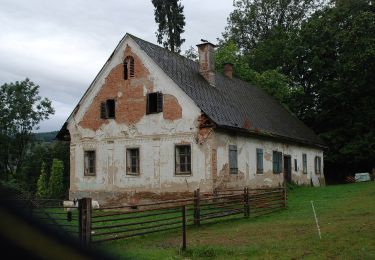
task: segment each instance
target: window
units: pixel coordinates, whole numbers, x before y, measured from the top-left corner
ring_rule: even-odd
[[[263,149],[257,148],[256,151],[256,160],[257,170],[257,174],[262,174],[263,172]]]
[[[155,93],[151,93],[147,94],[147,107],[146,112],[147,114],[158,113],[163,111],[163,94],[160,92],[153,92]]]
[[[139,175],[140,173],[140,165],[139,148],[131,148],[126,150],[127,160],[126,165],[127,163],[126,172],[129,175]]]
[[[237,146],[235,145],[229,145],[229,163],[230,173],[233,174],[237,174],[238,172],[238,161]]]
[[[115,118],[115,100],[113,99],[109,99],[104,102],[101,103],[100,112],[100,117],[103,119],[111,119]]]
[[[129,79],[129,77],[133,78],[134,76],[134,58],[130,56],[127,56],[124,61],[124,79],[127,80]]]
[[[277,151],[273,151],[273,172],[274,174],[278,174],[282,172],[282,153]]]
[[[96,166],[95,168],[96,160],[96,156],[95,151],[85,151],[84,154],[84,176],[92,176],[96,174]]]
[[[315,158],[315,174],[321,174],[321,157],[317,156]]]
[[[302,155],[303,163],[303,173],[306,174],[307,174],[307,155],[305,154]]]
[[[294,171],[298,172],[296,171],[298,171],[297,160],[298,159],[294,159]]]
[[[175,173],[178,175],[186,175],[191,174],[191,149],[190,145],[177,145],[175,148]]]

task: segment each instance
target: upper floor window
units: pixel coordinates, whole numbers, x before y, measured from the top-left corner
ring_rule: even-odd
[[[294,170],[297,171],[298,171],[297,159],[294,159]]]
[[[315,173],[317,174],[321,174],[321,157],[317,156],[315,158]]]
[[[175,171],[176,175],[184,175],[191,174],[191,146],[189,145],[176,145],[175,148]]]
[[[84,176],[92,176],[96,174],[96,156],[95,151],[91,150],[89,151],[84,151]]]
[[[273,172],[274,174],[278,174],[282,172],[282,152],[274,151],[273,152]]]
[[[303,171],[304,174],[307,174],[307,156],[306,154],[302,154]]]
[[[147,105],[146,112],[147,114],[158,113],[163,111],[163,94],[160,92],[153,92],[155,93],[151,93],[147,94]]]
[[[124,79],[127,80],[134,77],[134,58],[131,56],[127,56],[124,61]]]
[[[104,102],[101,103],[100,112],[100,117],[103,119],[115,118],[115,100],[113,99],[109,99]]]
[[[263,149],[257,148],[256,151],[256,162],[257,170],[257,174],[262,174],[263,172]]]
[[[229,145],[229,163],[230,173],[234,174],[238,173],[238,161],[237,146],[235,145]]]

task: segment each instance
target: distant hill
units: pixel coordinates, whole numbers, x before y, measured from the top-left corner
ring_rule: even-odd
[[[45,142],[53,142],[58,132],[59,131],[54,131],[50,132],[34,133],[33,134],[36,141]]]

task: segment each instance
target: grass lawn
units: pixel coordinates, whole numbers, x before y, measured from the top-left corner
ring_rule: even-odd
[[[182,253],[179,249],[181,242],[181,231],[167,231],[162,233],[103,243],[100,247],[116,257],[136,259],[202,259],[206,258],[225,259],[332,259],[375,259],[375,182],[362,183],[321,187],[322,188],[299,187],[289,191],[288,209],[283,211],[256,218],[223,220],[218,223],[204,225],[199,228],[189,227],[187,235],[187,251]],[[321,230],[322,239],[319,238],[311,205],[313,199]]]

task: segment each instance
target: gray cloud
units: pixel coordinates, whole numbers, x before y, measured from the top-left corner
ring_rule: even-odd
[[[17,0],[1,0],[0,17],[0,84],[20,80],[28,77],[40,86],[40,94],[52,100],[56,113],[50,120],[41,123],[39,131],[49,131],[59,129],[122,37],[127,32],[131,33],[150,42],[156,43],[155,33],[157,26],[154,21],[153,7],[150,0],[113,0],[109,1],[95,0],[35,0],[31,1]],[[232,8],[232,0],[219,1],[211,0],[200,1],[196,0],[186,0],[182,2],[185,7],[186,24],[183,36],[186,40],[183,49],[187,49],[191,45],[195,46],[203,38],[215,42],[216,38],[220,37],[226,25],[226,20]]]

